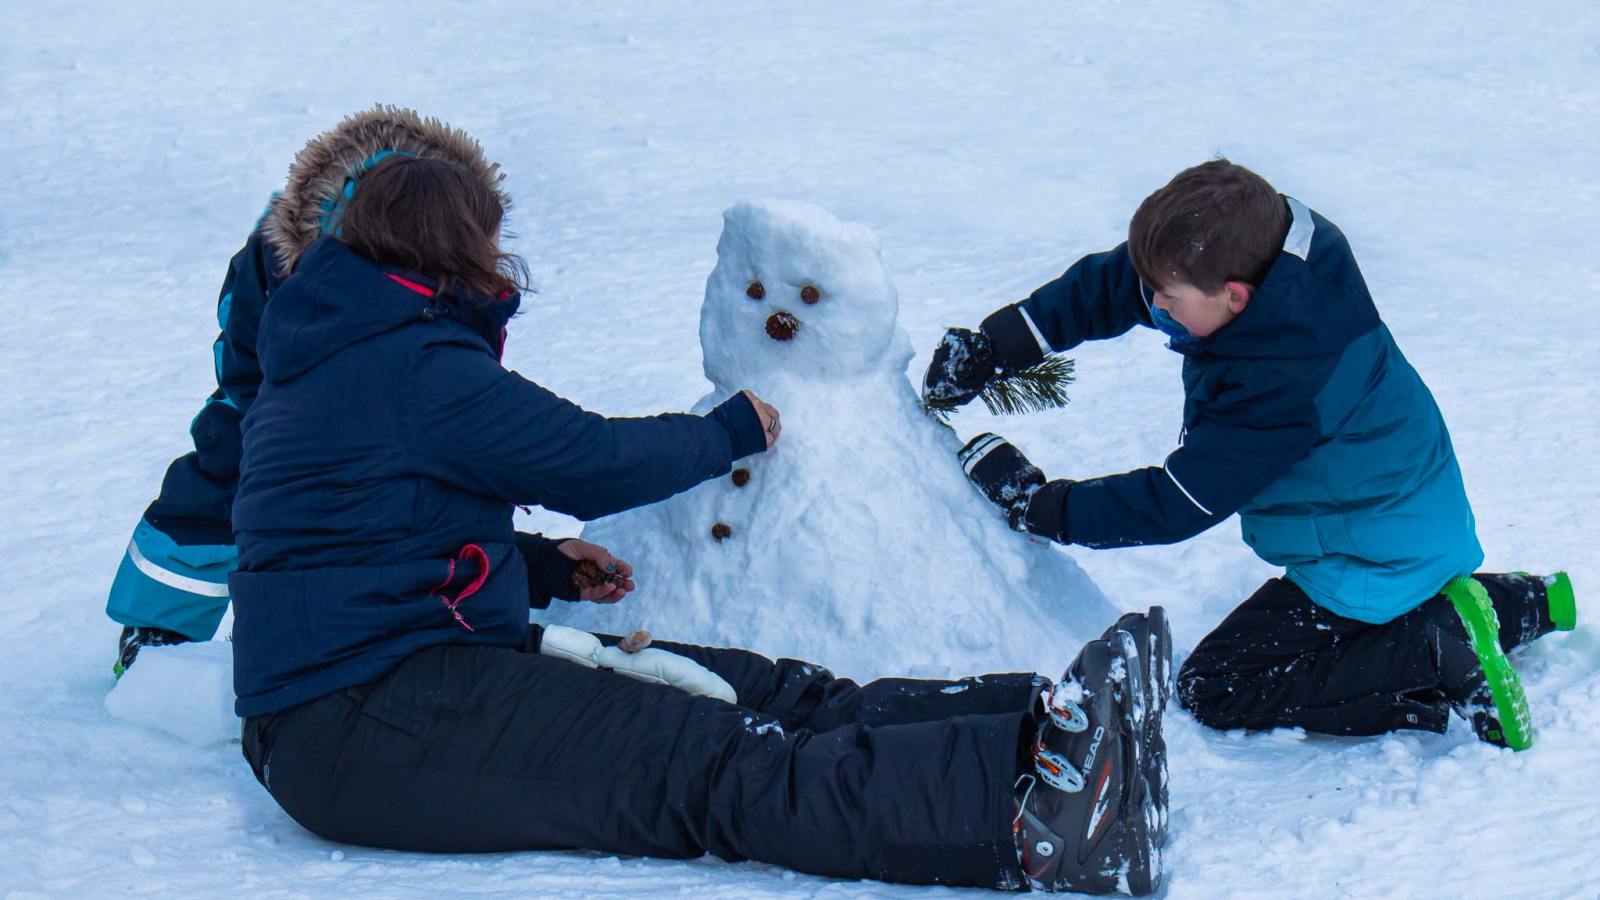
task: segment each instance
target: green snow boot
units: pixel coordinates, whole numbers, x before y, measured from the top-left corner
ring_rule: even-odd
[[[1519,675],[1500,647],[1498,618],[1485,588],[1472,577],[1456,577],[1444,586],[1442,593],[1449,598],[1467,631],[1468,639],[1482,669],[1485,682],[1464,705],[1463,713],[1468,717],[1480,739],[1486,742],[1520,751],[1532,746],[1534,734],[1528,703]]]
[[[1576,616],[1575,593],[1568,574],[1562,570],[1543,578],[1546,584],[1547,598],[1550,617],[1557,630],[1564,631],[1573,631],[1576,626]]]

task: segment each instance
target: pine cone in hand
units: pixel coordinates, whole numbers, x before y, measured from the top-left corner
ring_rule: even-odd
[[[603,585],[620,585],[623,579],[620,575],[614,572],[607,572],[592,560],[584,559],[575,564],[571,578],[572,583],[581,590],[597,587]]]

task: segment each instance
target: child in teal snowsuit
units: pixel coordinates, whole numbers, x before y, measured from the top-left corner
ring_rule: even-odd
[[[996,374],[1021,369],[1082,342],[1118,337],[1138,325],[1160,329],[1184,358],[1184,431],[1177,448],[1158,466],[1093,479],[1048,481],[1014,447],[993,435],[979,435],[961,454],[970,478],[1007,513],[1013,527],[1063,542],[1098,548],[1181,542],[1238,512],[1243,538],[1261,558],[1287,570],[1255,593],[1195,648],[1178,676],[1179,701],[1205,723],[1217,728],[1295,726],[1336,734],[1374,734],[1402,727],[1444,731],[1451,707],[1470,718],[1482,739],[1522,747],[1532,740],[1524,697],[1504,652],[1557,628],[1572,629],[1576,611],[1566,576],[1482,575],[1470,578],[1483,559],[1461,476],[1441,411],[1381,320],[1344,235],[1332,223],[1243,167],[1217,159],[1182,172],[1140,205],[1125,244],[1076,262],[1063,276],[986,318],[978,332],[952,329],[938,349],[924,381],[927,397],[963,404],[979,394]]]
[[[278,235],[277,246],[305,249],[318,235],[333,227],[349,195],[350,177],[393,152],[449,160],[498,182],[497,167],[486,159],[477,143],[464,133],[408,110],[379,106],[352,116],[310,142],[300,156],[308,164],[300,167],[254,227],[244,247],[232,258],[218,300],[217,316],[221,333],[213,346],[217,387],[189,426],[195,449],[170,464],[159,494],[140,519],[118,569],[107,602],[107,615],[123,627],[114,671],[119,677],[143,646],[212,639],[230,603],[228,576],[239,565],[231,518],[241,455],[240,425],[263,379],[256,355],[257,332],[265,305],[297,259],[274,251],[269,236]]]

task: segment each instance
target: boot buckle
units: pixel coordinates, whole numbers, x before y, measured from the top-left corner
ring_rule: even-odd
[[[1046,694],[1046,707],[1051,723],[1060,730],[1071,733],[1081,733],[1089,727],[1087,717],[1080,704],[1073,699],[1062,695],[1065,685],[1058,685]]]
[[[1071,701],[1063,701],[1064,706],[1057,706],[1054,702],[1050,705],[1049,712],[1051,723],[1060,730],[1071,733],[1080,733],[1086,730],[1088,726],[1088,721],[1086,715],[1078,704]]]
[[[1052,788],[1069,793],[1075,793],[1082,790],[1085,784],[1084,775],[1062,754],[1038,746],[1034,754],[1035,768],[1040,779]]]

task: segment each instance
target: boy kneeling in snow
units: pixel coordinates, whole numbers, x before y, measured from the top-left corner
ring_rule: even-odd
[[[1016,448],[991,434],[980,435],[961,452],[968,475],[1021,531],[1095,548],[1171,543],[1191,538],[1238,511],[1244,539],[1261,558],[1288,571],[1260,588],[1195,648],[1178,676],[1179,702],[1205,724],[1222,729],[1294,726],[1332,734],[1367,735],[1405,728],[1444,732],[1451,708],[1468,717],[1481,740],[1522,750],[1533,740],[1526,699],[1506,651],[1576,622],[1573,590],[1566,576],[1471,574],[1484,558],[1446,426],[1433,398],[1380,319],[1345,237],[1333,224],[1245,168],[1220,159],[1187,169],[1140,204],[1123,245],[1079,260],[1063,276],[986,318],[978,331],[951,329],[938,349],[924,381],[926,396],[965,404],[993,378],[1089,340],[1114,339],[1138,325],[1160,329],[1183,359],[1184,433],[1162,465],[1094,479],[1048,481]]]
[[[633,587],[631,567],[595,545],[514,532],[515,504],[536,504],[588,520],[660,500],[729,471],[734,460],[766,450],[781,434],[777,411],[742,391],[708,414],[609,419],[582,409],[501,366],[508,322],[519,306],[526,267],[498,247],[504,204],[495,172],[397,152],[353,160],[332,209],[286,207],[268,238],[290,271],[260,314],[259,391],[243,416],[241,476],[231,515],[240,561],[229,582],[235,607],[235,686],[245,754],[257,778],[295,821],[330,839],[397,849],[449,852],[576,848],[674,858],[756,859],[822,875],[994,887],[1149,892],[1158,886],[1166,804],[1151,786],[1160,739],[1158,710],[1170,693],[1170,645],[1161,615],[1127,614],[1081,652],[1059,687],[1027,672],[955,682],[890,679],[859,685],[812,665],[735,650],[657,643],[651,660],[581,631],[528,625],[528,610],[559,599],[613,602]],[[613,585],[578,592],[578,561],[609,567]],[[297,160],[294,174],[326,164],[315,143]]]

